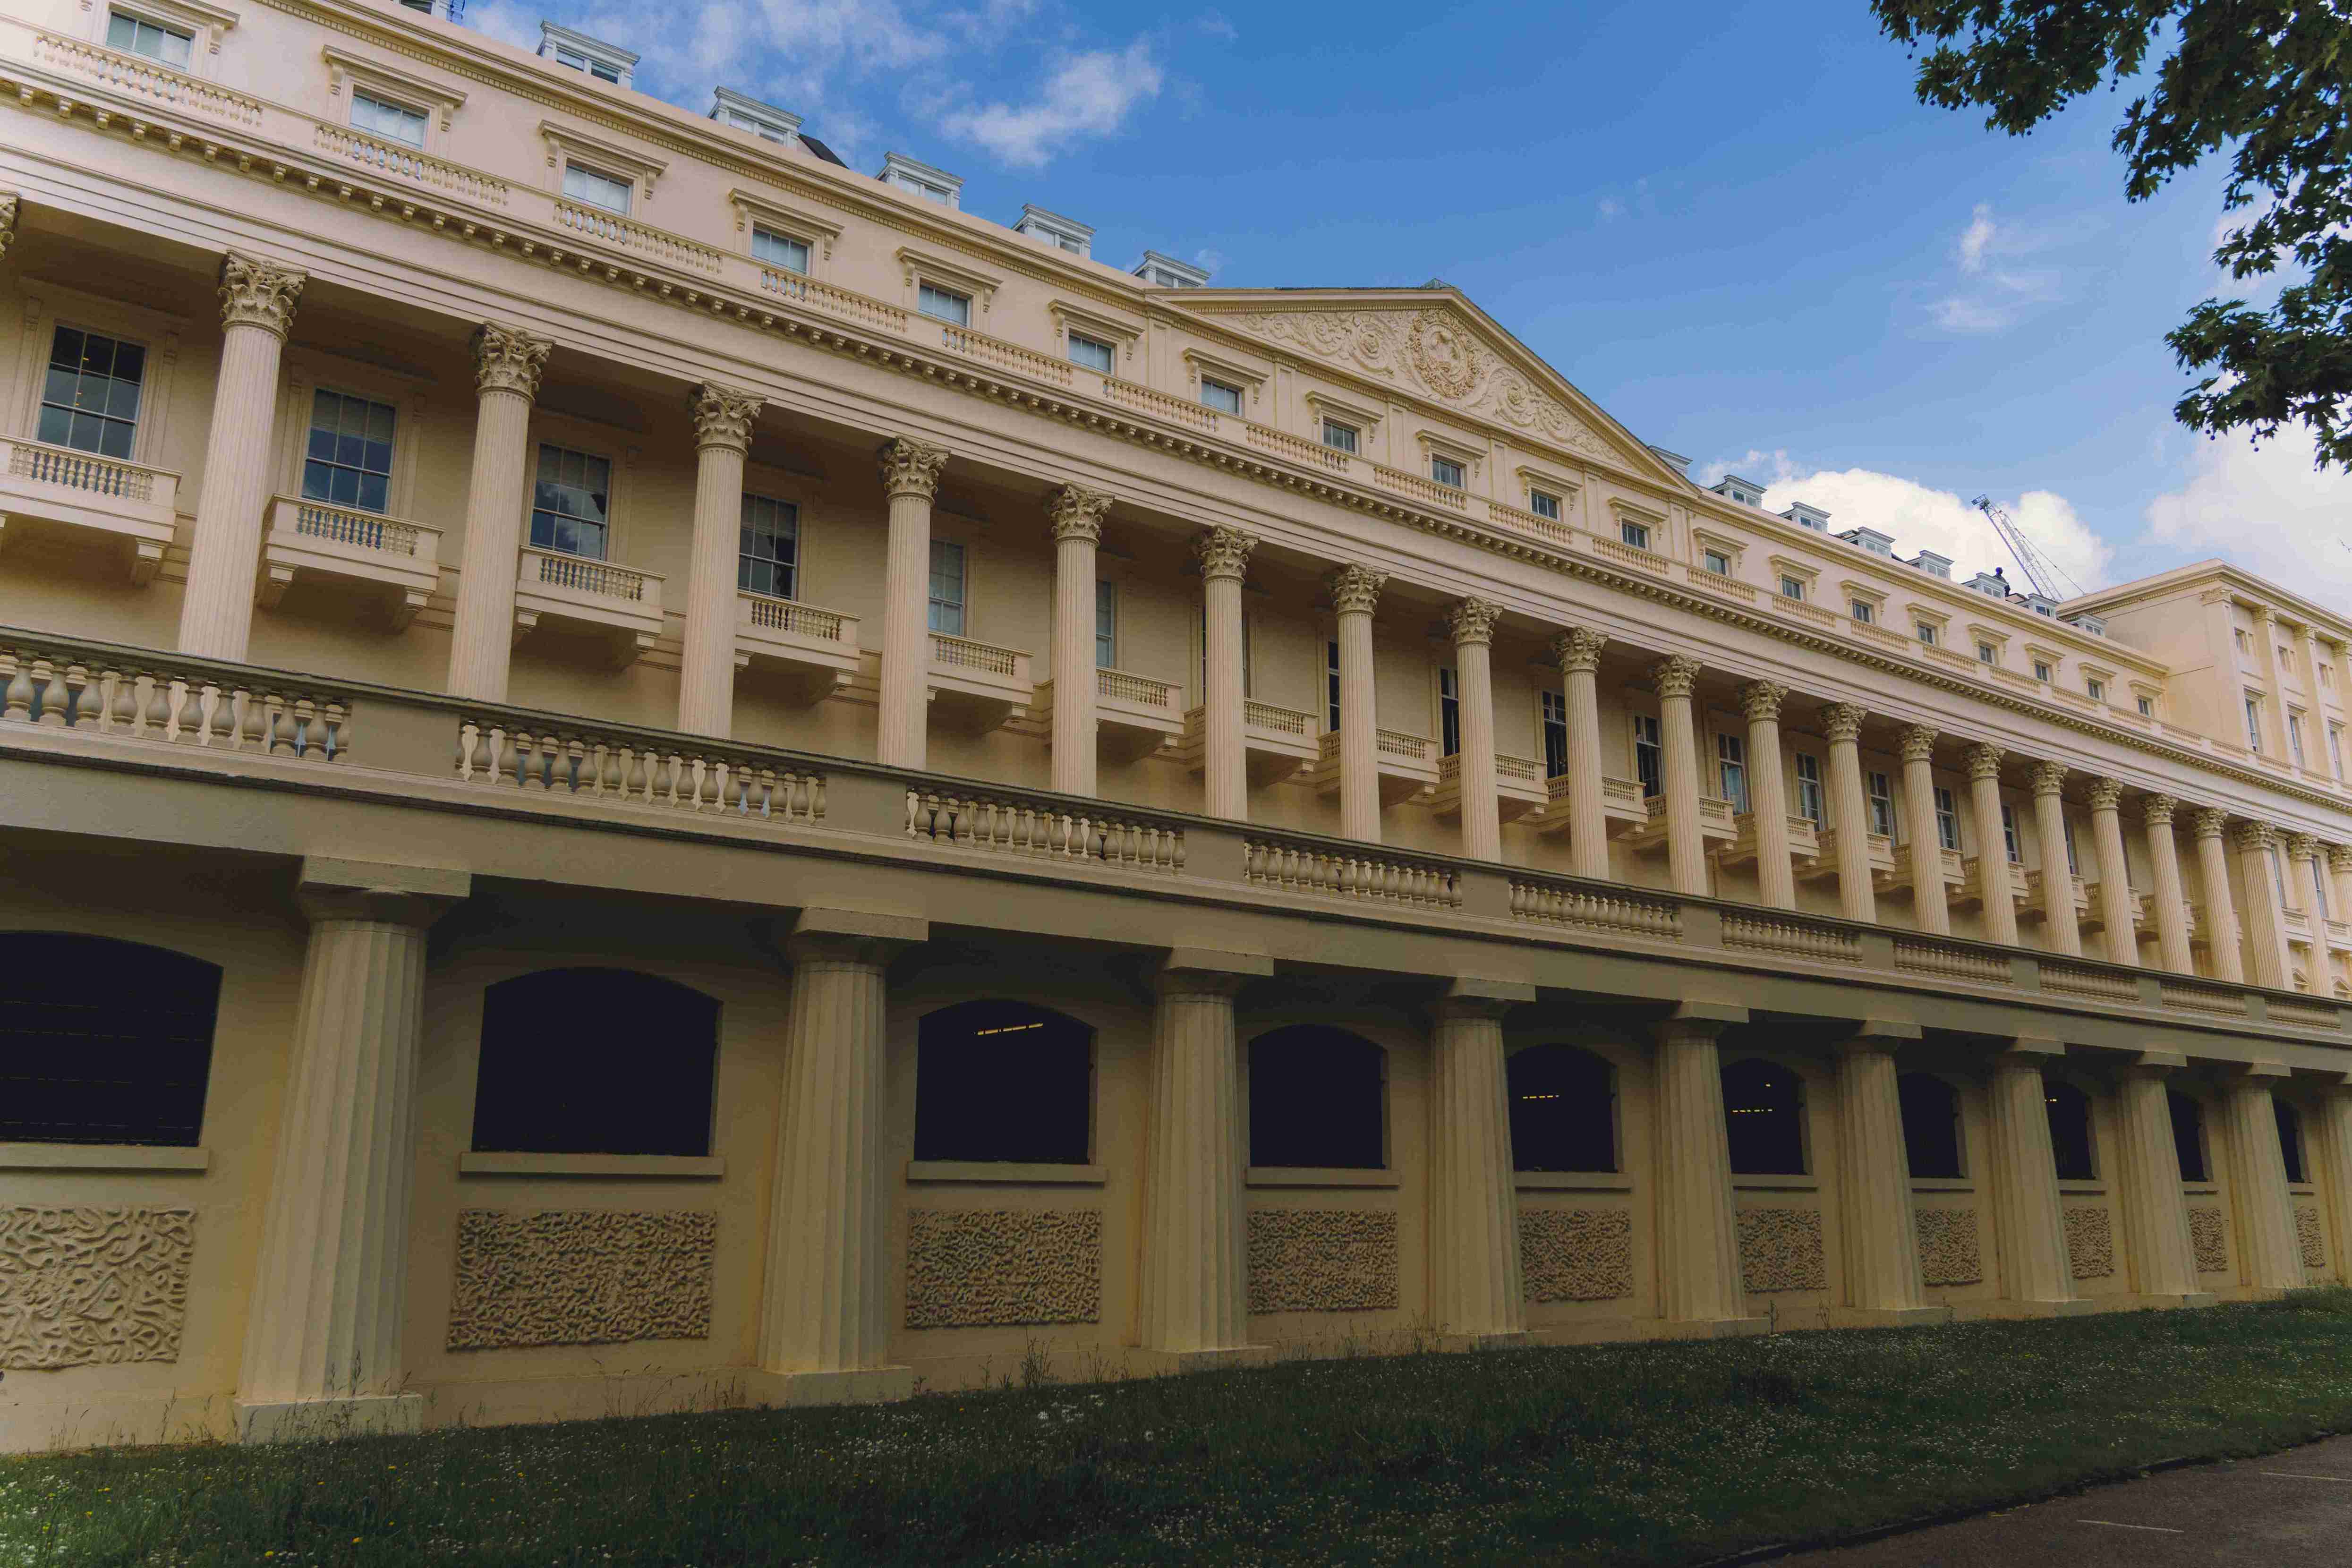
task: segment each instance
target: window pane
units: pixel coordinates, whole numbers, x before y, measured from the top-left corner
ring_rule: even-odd
[[[1237,416],[1242,413],[1242,394],[1240,388],[1204,377],[1202,384],[1202,401],[1204,405]]]
[[[1352,454],[1358,451],[1358,432],[1352,427],[1328,421],[1324,424],[1323,436],[1324,444],[1339,450]]]
[[[933,287],[928,283],[919,286],[919,313],[959,326],[969,326],[971,302],[968,297]]]
[[[390,405],[320,388],[314,395],[311,427],[306,439],[305,495],[379,513],[388,505],[388,480],[397,415]]]
[[[809,248],[804,243],[761,228],[754,228],[752,252],[756,259],[798,273],[805,274],[808,270]]]
[[[609,466],[604,460],[545,443],[540,447],[539,475],[534,489],[531,539],[533,545],[603,559],[605,552],[605,529]]]
[[[1068,356],[1072,363],[1109,374],[1114,367],[1115,353],[1111,345],[1074,332],[1068,337]]]

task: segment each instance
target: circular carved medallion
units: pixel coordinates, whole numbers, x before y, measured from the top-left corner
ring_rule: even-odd
[[[1479,380],[1482,370],[1480,348],[1458,321],[1442,312],[1423,311],[1415,318],[1410,332],[1409,350],[1415,373],[1433,391],[1445,397],[1457,399],[1468,396]]]

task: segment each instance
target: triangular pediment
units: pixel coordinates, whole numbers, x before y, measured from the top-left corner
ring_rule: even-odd
[[[1187,290],[1176,303],[1276,352],[1311,360],[1439,406],[1465,420],[1488,423],[1550,446],[1688,482],[1453,288],[1326,291]]]

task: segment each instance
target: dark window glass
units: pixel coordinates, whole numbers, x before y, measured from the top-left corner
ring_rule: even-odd
[[[1644,800],[1662,795],[1663,783],[1662,744],[1659,721],[1654,717],[1636,714],[1633,718],[1634,762],[1637,778]]]
[[[1074,1018],[1021,1003],[988,1000],[945,1007],[924,1017],[919,1031],[914,1158],[920,1160],[983,1161],[1083,1164],[1090,1158],[1093,1031]]]
[[[1805,1171],[1802,1084],[1797,1075],[1786,1068],[1758,1058],[1748,1058],[1725,1067],[1721,1073],[1731,1172],[1735,1174],[1802,1174]]]
[[[1564,695],[1559,692],[1546,690],[1540,694],[1540,711],[1546,774],[1546,778],[1557,778],[1567,773],[1568,730]]]
[[[125,460],[131,457],[143,380],[144,348],[97,333],[60,325],[57,330],[43,384],[37,432],[37,440]]]
[[[2183,1182],[2202,1183],[2210,1180],[2203,1140],[2201,1107],[2195,1100],[2176,1090],[2168,1090],[2168,1102],[2181,1175]]]
[[[739,562],[739,588],[786,600],[795,598],[797,540],[797,509],[793,503],[748,493],[741,498]]]
[[[1249,1058],[1249,1163],[1261,1166],[1380,1168],[1385,1167],[1385,1059],[1380,1047],[1346,1030],[1318,1026],[1297,1026],[1261,1036],[1251,1045]]]
[[[530,525],[530,543],[536,547],[601,560],[606,557],[611,467],[606,459],[548,444],[541,445]]]
[[[2294,1107],[2274,1099],[2273,1107],[2286,1179],[2290,1184],[2302,1184],[2308,1181],[2299,1114]]]
[[[1340,729],[1341,706],[1340,645],[1335,640],[1327,642],[1327,731],[1337,734]]]
[[[157,948],[89,935],[19,932],[0,934],[0,1142],[194,1146],[199,1143],[221,972],[215,965]]]
[[[1565,1045],[1540,1045],[1520,1050],[1507,1058],[1507,1080],[1514,1167],[1522,1171],[1612,1172],[1617,1170],[1613,1070],[1606,1060],[1586,1050]]]
[[[539,972],[494,984],[484,994],[481,1042],[472,1143],[477,1151],[703,1156],[709,1153],[719,1010],[718,1001],[682,984],[631,970],[572,968]]]
[[[2095,1178],[2089,1097],[2072,1084],[2055,1080],[2045,1080],[2045,1099],[2056,1173],[2060,1180],[2090,1181]]]
[[[381,513],[386,510],[396,411],[390,405],[327,390],[316,391],[303,467],[303,498]]]
[[[1457,672],[1450,667],[1440,667],[1437,671],[1441,747],[1441,756],[1457,756],[1460,751],[1460,704]]]
[[[1963,1175],[1959,1098],[1952,1086],[1940,1078],[1927,1073],[1905,1073],[1898,1078],[1898,1090],[1910,1177],[1931,1179],[1957,1179]]]

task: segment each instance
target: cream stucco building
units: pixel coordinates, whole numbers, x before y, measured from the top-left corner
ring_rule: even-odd
[[[1744,479],[1700,489],[1453,289],[1229,289],[1162,253],[1107,266],[1081,221],[1034,205],[1011,226],[961,210],[954,174],[912,156],[849,169],[782,110],[727,89],[698,117],[633,91],[627,53],[556,28],[535,58],[390,0],[0,0],[0,1447],[527,1419],[724,1403],[879,1399],[1005,1375],[1032,1355],[1069,1377],[1218,1366],[1343,1343],[1485,1346],[2196,1304],[2344,1278],[2352,1245],[2351,622],[2219,562],[2056,605],[1802,506],[1769,515]]]

